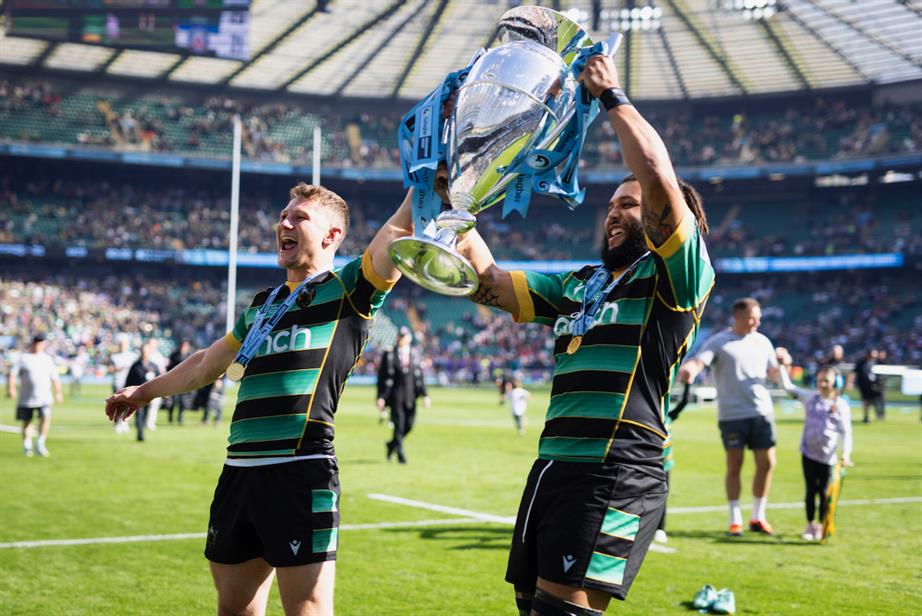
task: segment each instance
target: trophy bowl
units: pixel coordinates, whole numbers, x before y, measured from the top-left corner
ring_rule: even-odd
[[[478,285],[478,276],[470,262],[456,251],[455,245],[459,236],[473,228],[476,218],[466,210],[453,209],[442,213],[434,222],[439,229],[435,237],[412,236],[396,240],[389,245],[389,256],[401,272],[413,281],[426,289],[448,296],[465,296],[474,292]]]
[[[475,61],[457,92],[442,134],[448,173],[448,191],[451,209],[442,211],[422,234],[393,241],[388,251],[398,269],[419,285],[444,295],[461,296],[472,294],[478,286],[478,278],[473,267],[456,249],[458,238],[475,226],[475,215],[503,199],[524,164],[530,164],[537,170],[532,152],[553,147],[575,112],[578,83],[570,70],[570,63],[580,48],[593,44],[588,35],[574,22],[560,13],[543,7],[527,6],[506,11],[499,22],[500,45],[484,53]]]

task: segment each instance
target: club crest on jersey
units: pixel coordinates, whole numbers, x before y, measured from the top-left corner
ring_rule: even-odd
[[[278,353],[301,350],[309,348],[311,343],[311,330],[308,328],[304,328],[293,325],[289,329],[277,331],[269,334],[260,346],[257,355],[259,357],[273,353]]]
[[[604,302],[596,318],[594,319],[589,328],[590,330],[599,325],[616,323],[619,311],[619,307],[616,301]],[[573,313],[567,316],[561,316],[555,321],[554,328],[554,333],[556,337],[572,334],[573,321],[579,316],[579,313]]]

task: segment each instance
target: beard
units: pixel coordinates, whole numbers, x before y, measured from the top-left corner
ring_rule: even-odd
[[[601,251],[601,261],[608,270],[613,271],[621,269],[632,263],[646,252],[647,248],[641,222],[633,220],[624,227],[625,237],[621,244],[613,248],[609,248],[607,235],[603,237]]]

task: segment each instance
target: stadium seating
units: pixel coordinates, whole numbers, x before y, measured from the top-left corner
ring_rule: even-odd
[[[373,113],[295,102],[246,101],[217,96],[195,98],[184,92],[137,92],[110,85],[100,92],[63,83],[14,79],[0,82],[0,140],[82,145],[170,152],[220,158],[230,158],[230,117],[237,112],[243,116],[245,154],[251,159],[310,164],[313,126],[321,125],[324,130],[322,153],[324,163],[336,166],[397,168],[396,128],[406,105],[376,101]],[[861,99],[817,98],[813,100],[753,102],[718,114],[707,108],[645,106],[646,113],[663,136],[677,165],[749,164],[763,162],[787,162],[922,151],[922,104],[873,106]],[[621,163],[612,127],[604,117],[595,122],[584,150],[585,167],[608,169]]]
[[[0,181],[0,243],[22,243],[99,248],[119,247],[169,249],[205,248],[226,249],[229,220],[227,189],[209,182],[174,180],[169,173],[146,173],[115,181],[85,177],[82,173],[55,168],[46,171],[24,163]],[[702,187],[712,231],[707,243],[714,257],[820,255],[900,251],[907,255],[922,254],[922,231],[913,193],[898,189],[849,193],[849,198],[809,191],[790,194],[778,200],[753,195],[730,199],[709,192],[706,185]],[[500,207],[488,209],[478,217],[477,228],[501,260],[596,260],[605,206],[598,200],[607,198],[607,191],[598,191],[573,213],[557,201],[536,200],[525,219],[514,213],[503,220]],[[275,252],[274,236],[268,232],[277,218],[288,184],[277,180],[246,180],[241,199],[240,250],[247,252]],[[351,201],[353,224],[340,253],[358,255],[401,198],[401,189],[396,185],[386,193],[359,190]]]

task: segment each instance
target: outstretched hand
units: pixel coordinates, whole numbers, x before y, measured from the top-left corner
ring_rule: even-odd
[[[151,400],[145,400],[136,394],[140,386],[129,386],[118,391],[106,399],[105,412],[110,421],[118,421],[127,419],[140,408],[148,404]]]

